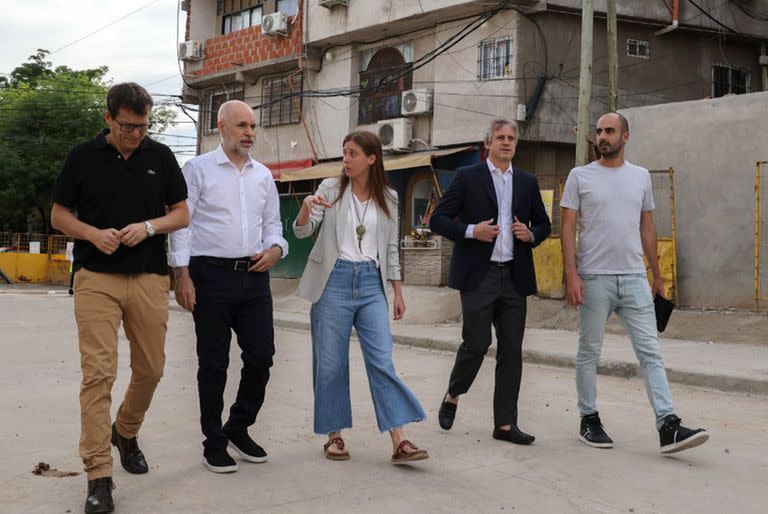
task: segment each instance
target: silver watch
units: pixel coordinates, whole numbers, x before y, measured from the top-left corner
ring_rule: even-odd
[[[530,238],[529,243],[535,243],[535,237],[533,231],[529,229]]]
[[[144,222],[148,237],[151,237],[155,235],[156,231],[154,227],[149,221]]]

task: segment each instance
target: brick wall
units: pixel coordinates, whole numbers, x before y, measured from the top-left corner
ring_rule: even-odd
[[[289,17],[289,31],[287,37],[274,37],[262,35],[260,25],[208,39],[205,43],[205,58],[202,68],[193,72],[194,75],[202,76],[226,70],[230,68],[293,56],[298,57],[302,51],[301,37],[302,25],[301,6],[298,13],[295,17]]]

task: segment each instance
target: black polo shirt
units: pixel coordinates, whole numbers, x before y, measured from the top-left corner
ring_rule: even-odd
[[[105,139],[110,130],[106,129],[93,139],[78,145],[71,150],[59,174],[54,191],[54,202],[75,212],[79,220],[100,229],[113,228],[120,230],[130,224],[165,216],[167,207],[187,199],[186,184],[174,155],[167,146],[145,137],[139,147],[126,159]],[[88,241],[76,239],[74,249],[74,269],[85,268],[92,271],[114,273],[148,273],[167,274],[166,236],[158,234],[145,240],[133,247],[122,245],[111,255],[104,254]]]

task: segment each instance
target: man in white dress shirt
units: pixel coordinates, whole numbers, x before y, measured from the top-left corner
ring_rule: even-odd
[[[193,313],[197,339],[198,383],[204,451],[203,465],[214,473],[236,472],[238,466],[226,450],[228,446],[248,462],[265,462],[268,454],[248,435],[247,429],[254,423],[263,402],[274,354],[272,300],[269,282],[269,271],[289,250],[282,233],[278,194],[270,170],[250,156],[256,125],[253,110],[242,101],[228,101],[219,108],[217,125],[222,141],[219,148],[189,160],[182,169],[189,191],[188,202],[191,218],[189,228],[171,234],[169,262],[174,269],[176,299],[181,306]],[[236,334],[243,362],[239,388],[227,422],[222,425],[223,397],[226,382],[232,330]]]

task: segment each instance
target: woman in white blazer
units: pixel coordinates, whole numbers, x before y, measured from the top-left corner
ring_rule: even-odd
[[[401,288],[398,249],[398,207],[396,192],[388,187],[380,140],[374,133],[361,131],[348,134],[344,140],[343,172],[340,177],[323,180],[315,194],[306,197],[292,228],[297,238],[309,237],[320,225],[319,235],[310,255],[296,294],[313,302],[310,313],[313,354],[314,432],[329,436],[323,452],[330,460],[345,460],[350,458],[340,432],[352,426],[349,386],[349,344],[353,325],[357,333],[364,359],[379,429],[390,433],[393,446],[392,462],[399,463],[427,459],[429,454],[404,438],[403,425],[426,419],[423,409],[413,394],[397,376],[392,359],[392,342],[384,280],[390,280],[394,290],[394,319],[401,319],[405,309]]]

